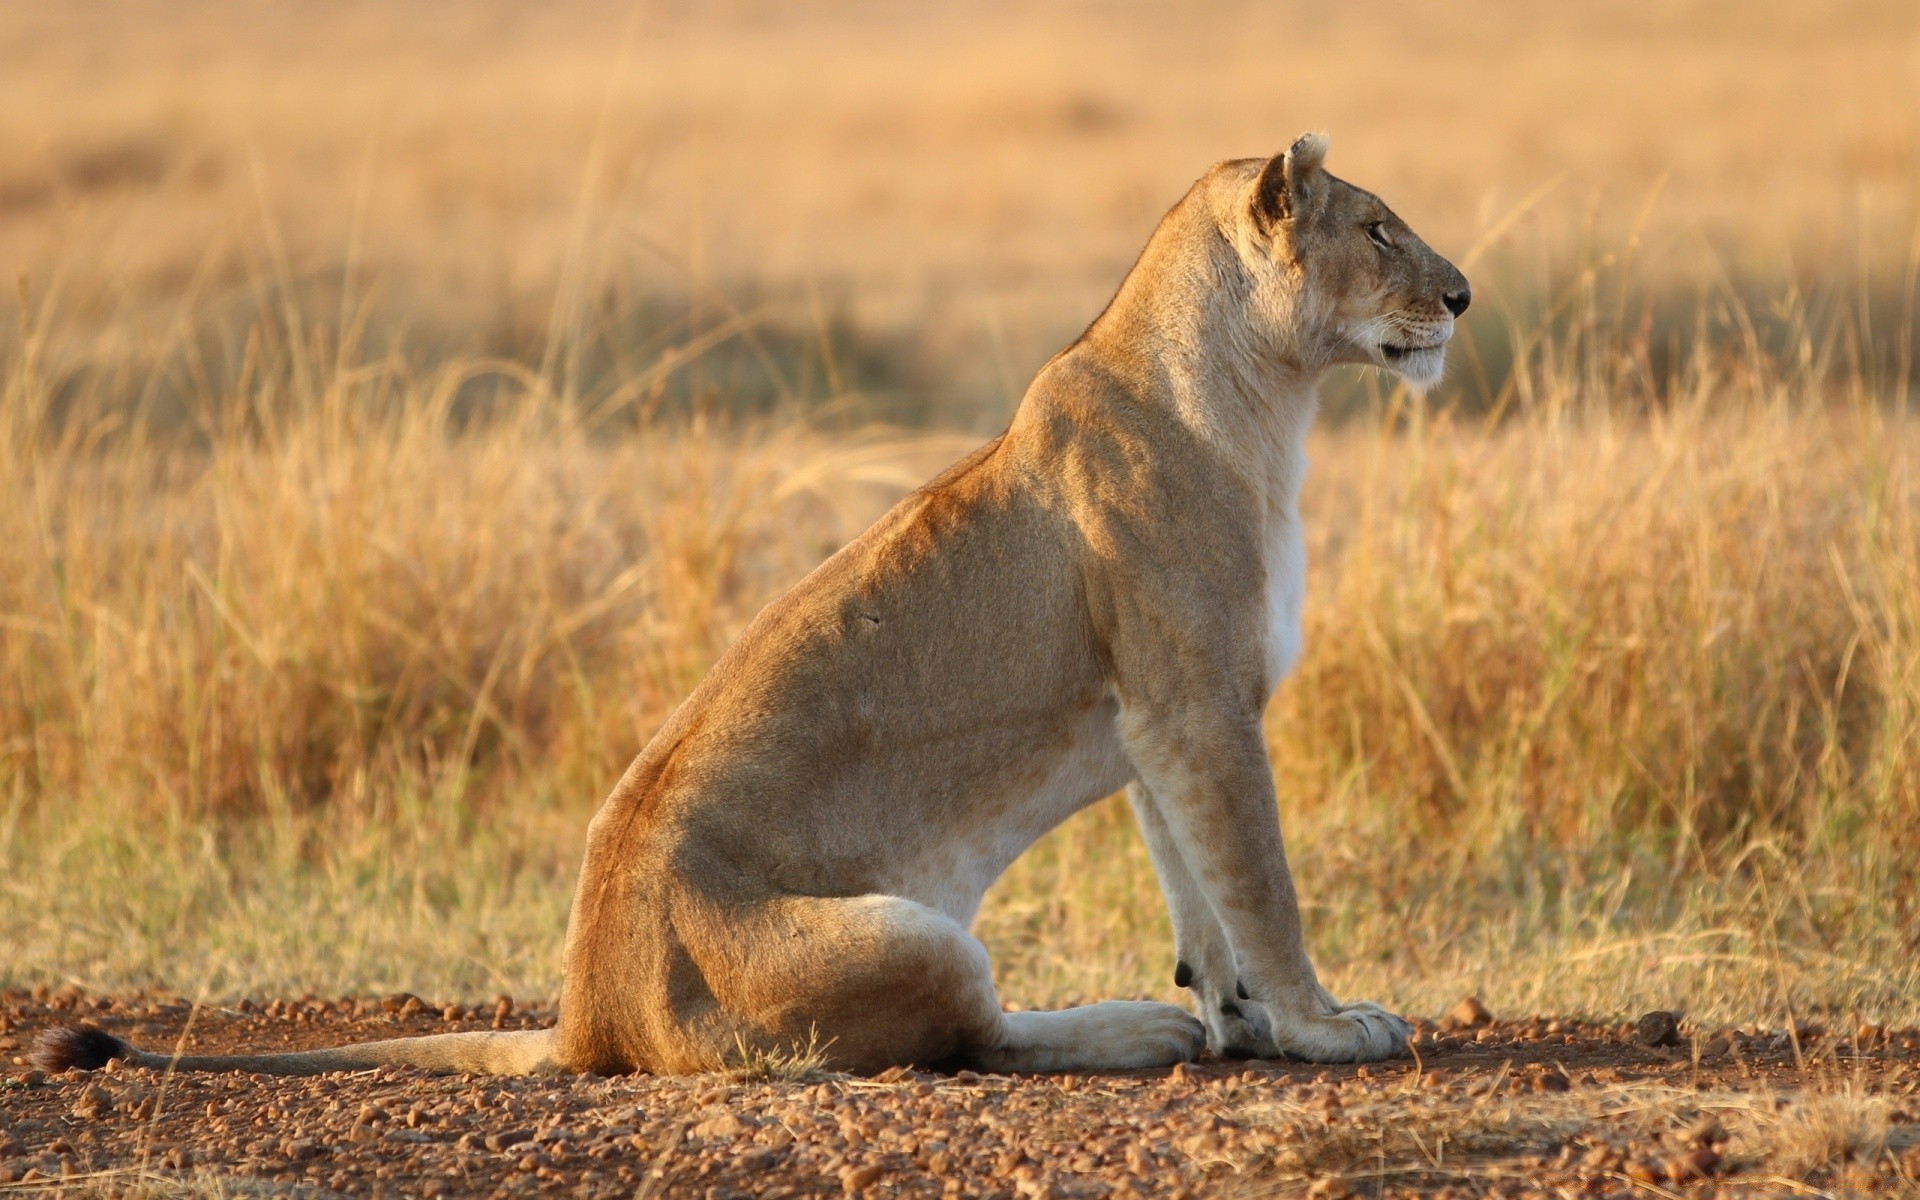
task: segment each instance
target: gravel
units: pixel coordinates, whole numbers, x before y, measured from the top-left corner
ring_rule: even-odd
[[[295,1048],[446,1029],[538,1027],[553,1017],[545,1005],[432,1003],[415,996],[251,1001],[200,1011],[170,995],[99,997],[44,991],[0,994],[0,1150],[0,1183],[47,1183],[86,1174],[106,1193],[178,1180],[244,1180],[270,1194],[378,1196],[778,1197],[1210,1197],[1224,1195],[1518,1194],[1763,1188],[1765,1149],[1728,1127],[1749,1110],[1729,1097],[1778,1096],[1848,1078],[1897,1096],[1920,1087],[1914,1032],[1869,1030],[1847,1039],[1760,1030],[1698,1030],[1675,1045],[1647,1043],[1637,1023],[1602,1024],[1544,1017],[1496,1022],[1477,1001],[1422,1029],[1412,1058],[1356,1067],[1209,1060],[1164,1071],[1034,1077],[892,1071],[877,1077],[817,1076],[768,1083],[724,1076],[485,1078],[394,1068],[294,1079],[231,1074],[172,1075],[125,1066],[48,1077],[25,1066],[25,1044],[46,1025],[88,1020],[152,1049],[183,1043],[196,1052]],[[1896,1140],[1864,1178],[1895,1182],[1908,1165]]]

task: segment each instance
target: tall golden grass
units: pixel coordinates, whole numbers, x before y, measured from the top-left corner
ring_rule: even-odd
[[[1430,1013],[1474,990],[1496,1007],[1615,1013],[1657,1003],[1738,1021],[1814,1011],[1919,1021],[1920,487],[1913,396],[1915,111],[1896,104],[1903,7],[1863,3],[1814,29],[1783,6],[1772,29],[1713,38],[1714,11],[1630,6],[1515,23],[1503,64],[1472,39],[1514,12],[1407,7],[1387,48],[1343,10],[1296,14],[1297,28],[1224,4],[1241,36],[1171,29],[1153,12],[985,15],[936,63],[918,42],[943,20],[832,8],[806,28],[743,11],[709,22],[580,8],[538,17],[477,5],[428,26],[415,10],[366,5],[320,30],[288,8],[224,24],[194,4],[166,23],[108,4],[142,39],[88,43],[67,8],[8,10],[0,41],[39,50],[0,82],[0,244],[24,268],[0,372],[0,980],[166,985],[212,996],[306,988],[550,995],[583,826],[598,796],[755,610],[975,437],[869,424],[855,353],[910,392],[952,374],[977,434],[1061,332],[1092,314],[1159,211],[1207,160],[1330,123],[1348,175],[1378,187],[1477,280],[1452,382],[1424,402],[1366,379],[1341,383],[1367,401],[1314,435],[1306,656],[1269,711],[1276,779],[1319,959],[1333,987]],[[1044,840],[992,894],[980,926],[1016,1002],[1171,992],[1166,920],[1124,806],[1109,800]],[[1377,83],[1383,71],[1419,83],[1437,108],[1395,109]],[[1811,90],[1854,123],[1823,141]],[[1177,42],[1169,74],[1131,70]],[[1604,178],[1552,182],[1571,158]],[[1758,71],[1792,47],[1799,76]],[[1657,66],[1665,92],[1623,87]]]
[[[745,420],[712,413],[600,435],[534,375],[502,373],[503,398],[483,417],[456,418],[453,397],[485,364],[456,359],[423,376],[399,362],[291,352],[301,339],[258,332],[250,390],[170,434],[71,402],[59,420],[30,326],[5,378],[0,444],[0,740],[7,798],[5,922],[15,976],[170,980],[222,990],[350,984],[549,989],[573,857],[589,806],[752,612],[966,443],[948,435],[818,430],[796,415]],[[1376,418],[1322,431],[1314,441],[1307,655],[1270,713],[1275,773],[1319,940],[1336,976],[1428,1007],[1469,986],[1515,1002],[1608,1011],[1638,997],[1722,1012],[1825,1004],[1889,1015],[1913,1012],[1913,873],[1920,787],[1920,489],[1904,384],[1874,391],[1844,329],[1802,329],[1797,362],[1706,339],[1657,378],[1631,335],[1582,317],[1583,340],[1551,330],[1517,366],[1506,412],[1462,419],[1397,392]],[[1150,869],[1117,805],[1068,825],[1007,880],[983,921],[1020,999],[1164,990],[1166,943]]]

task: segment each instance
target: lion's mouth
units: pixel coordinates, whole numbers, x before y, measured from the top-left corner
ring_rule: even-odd
[[[1438,343],[1421,346],[1406,346],[1382,343],[1380,347],[1384,356],[1390,360],[1397,361],[1417,353],[1441,349],[1445,343]]]

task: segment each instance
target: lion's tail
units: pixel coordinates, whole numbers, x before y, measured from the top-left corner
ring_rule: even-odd
[[[460,1032],[366,1042],[339,1047],[298,1052],[246,1055],[175,1055],[143,1051],[97,1026],[48,1028],[38,1036],[31,1053],[34,1065],[51,1073],[75,1067],[92,1071],[117,1058],[146,1068],[191,1071],[239,1071],[278,1075],[311,1075],[330,1071],[365,1069],[388,1064],[409,1065],[437,1071],[500,1075],[525,1075],[558,1070],[552,1059],[553,1030]]]

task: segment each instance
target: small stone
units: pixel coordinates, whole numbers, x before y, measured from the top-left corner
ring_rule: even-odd
[[[29,1069],[20,1076],[21,1084],[25,1087],[31,1089],[41,1087],[46,1083],[47,1077],[43,1070],[35,1069]]]
[[[1029,1176],[1015,1180],[1015,1194],[1023,1200],[1053,1200],[1057,1193],[1051,1180],[1037,1172]]]
[[[1450,1009],[1443,1019],[1443,1024],[1448,1028],[1454,1030],[1479,1028],[1490,1024],[1492,1020],[1491,1014],[1477,997],[1470,996],[1463,999]]]
[[[488,1150],[498,1152],[532,1140],[534,1135],[533,1131],[528,1129],[518,1129],[487,1134],[484,1143]]]
[[[388,1141],[409,1144],[429,1144],[435,1140],[434,1135],[426,1131],[396,1127],[386,1131],[383,1138]]]
[[[690,1135],[706,1140],[734,1137],[741,1133],[745,1126],[738,1116],[728,1111],[693,1126],[689,1131]]]
[[[77,1119],[90,1120],[111,1114],[114,1108],[113,1095],[104,1088],[97,1085],[89,1085],[81,1090],[72,1109],[72,1113]]]
[[[1642,1183],[1655,1183],[1662,1182],[1665,1178],[1664,1173],[1659,1167],[1644,1161],[1636,1160],[1627,1164],[1625,1168],[1625,1174],[1632,1180]]]
[[[388,995],[381,1000],[381,1008],[386,1014],[407,1017],[425,1010],[426,1004],[419,997],[410,993],[401,992]]]
[[[1307,1194],[1315,1200],[1345,1200],[1354,1194],[1352,1186],[1346,1178],[1337,1174],[1320,1175],[1310,1186]]]
[[[849,1166],[842,1169],[840,1178],[843,1190],[849,1195],[856,1195],[873,1185],[881,1176],[883,1169],[880,1165],[871,1163],[860,1167]]]
[[[1681,1040],[1679,1034],[1679,1014],[1665,1010],[1653,1010],[1642,1015],[1636,1023],[1635,1031],[1638,1041],[1650,1047],[1669,1047],[1679,1045]]]

